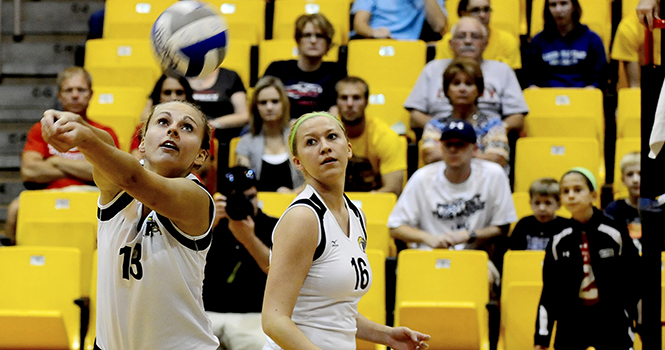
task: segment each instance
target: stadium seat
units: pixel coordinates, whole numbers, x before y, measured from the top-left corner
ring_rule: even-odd
[[[587,25],[590,29],[598,34],[601,38],[605,47],[607,56],[609,56],[610,42],[612,31],[611,0],[578,0],[582,9],[582,14],[580,22]],[[544,24],[543,13],[545,6],[547,0],[532,0],[532,7],[531,24],[530,35],[533,37],[543,30]]]
[[[222,61],[221,67],[235,71],[240,77],[245,88],[250,87],[251,63],[251,43],[243,40],[235,40],[235,38],[230,44],[223,62]]]
[[[565,124],[565,122],[569,122],[571,117],[578,119],[583,118],[592,118],[595,122],[596,126],[595,131],[596,138],[602,147],[604,140],[604,120],[603,97],[602,92],[598,89],[537,88],[539,89],[528,89],[524,90],[524,96],[529,108],[529,115],[526,119],[532,119],[544,117],[551,118],[567,117],[569,119],[562,119],[560,125],[556,126],[556,122],[550,122],[549,126],[553,128],[553,132],[566,133],[571,136],[575,136],[588,133],[590,130],[578,130],[583,129],[578,123],[570,124]],[[566,131],[566,128],[571,130]]]
[[[637,88],[623,88],[618,91],[617,120],[617,139],[628,137],[641,137],[641,89]]]
[[[393,131],[400,135],[406,136],[409,140],[415,140],[415,133],[411,130],[410,123],[410,113],[402,107],[412,88],[395,88],[388,86],[375,84],[370,86],[370,93],[367,107],[366,114],[375,118],[382,120],[390,126]]]
[[[395,326],[405,326],[433,336],[428,342],[430,349],[476,349],[489,350],[488,327],[488,311],[486,307],[489,301],[488,258],[486,252],[469,250],[459,251],[437,249],[430,251],[408,249],[398,253],[395,313]]]
[[[96,335],[96,312],[97,290],[97,259],[98,253],[96,249],[93,254],[92,265],[92,273],[90,286],[89,305],[89,319],[88,330],[85,337],[84,342],[84,350],[94,350],[94,343]]]
[[[15,246],[0,248],[0,281],[2,281],[2,297],[0,297],[0,349],[80,349],[80,308],[74,303],[80,296],[80,253],[76,248]]]
[[[525,125],[524,129],[527,137],[574,137],[593,138],[598,139],[600,136],[597,127],[597,122],[596,118],[588,117],[567,116],[547,117],[532,117],[529,115],[525,120]]]
[[[139,87],[144,90],[143,96],[147,96],[153,89],[155,83],[161,75],[162,71],[151,50],[148,39],[96,39],[86,41],[86,50],[84,68],[92,75],[93,86],[112,86]]]
[[[284,212],[295,198],[297,196],[291,193],[287,194],[280,193],[274,192],[258,192],[259,205],[264,213],[270,216],[277,217],[279,218]]]
[[[259,77],[263,76],[270,63],[281,60],[287,60],[298,59],[299,53],[298,46],[294,39],[275,39],[271,40],[264,40],[259,43],[259,64],[258,69]],[[338,62],[338,46],[333,46],[324,57],[323,60],[329,62]]]
[[[494,0],[489,2],[492,8],[492,12],[490,20],[491,27],[504,30],[518,38],[520,34],[527,34],[526,7],[526,0]],[[459,19],[457,13],[460,0],[446,0],[445,4],[448,15],[448,32]]]
[[[382,192],[347,192],[346,194],[353,203],[360,209],[362,209],[366,216],[368,222],[381,222],[387,225],[388,218],[396,202],[397,197],[394,193]]]
[[[263,0],[206,0],[204,1],[219,9],[228,22],[230,35],[232,39],[231,45],[235,45],[236,40],[246,41],[253,45],[258,45],[259,41],[263,40],[265,36],[265,6],[266,2]]]
[[[90,290],[90,282],[92,259],[93,252],[96,248],[97,228],[97,203],[99,192],[83,192],[65,191],[36,190],[22,192],[20,198],[21,205],[18,213],[16,238],[17,246],[37,246],[68,247],[77,248],[80,252],[80,271],[79,280],[80,290],[79,295],[87,296]]]
[[[381,250],[371,249],[367,246],[366,252],[372,272],[372,283],[368,292],[363,296],[358,304],[358,312],[370,320],[383,325],[386,323],[386,307],[385,292],[386,288],[385,275],[385,262],[386,256]],[[357,350],[373,350],[377,348],[375,344],[361,340],[357,340]]]
[[[621,138],[616,141],[615,152],[614,180],[613,187],[615,198],[628,198],[628,190],[621,180],[621,175],[620,163],[623,156],[628,153],[638,151],[636,152],[641,152],[641,138],[637,137],[632,138]]]
[[[367,240],[367,249],[379,250],[386,256],[396,256],[396,247],[394,241],[390,235],[386,222],[368,220],[366,227],[368,239]]]
[[[569,169],[576,166],[582,166],[590,170],[596,177],[599,187],[604,183],[604,169],[601,169],[598,141],[591,138],[560,138],[538,137],[521,138],[517,141],[515,163],[515,171],[514,192],[528,192],[531,183],[538,178],[547,177],[558,179]]]
[[[273,22],[273,39],[295,39],[295,24],[298,17],[304,14],[322,13],[332,25],[335,30],[333,38],[333,43],[337,45],[345,45],[348,41],[348,36],[350,25],[349,17],[350,9],[350,3],[345,0],[280,0],[275,2]]]
[[[141,113],[146,103],[147,97],[144,93],[143,89],[137,87],[105,86],[95,85],[93,88],[93,95],[88,108],[88,117],[93,120],[107,126],[111,127],[118,137],[121,150],[128,152],[130,147],[131,139],[139,122]]]
[[[103,37],[110,39],[149,39],[152,26],[160,14],[178,0],[106,0],[105,7]]]
[[[635,14],[637,5],[638,5],[639,0],[622,0],[622,19],[629,15]]]
[[[533,349],[533,337],[538,305],[542,289],[542,267],[545,251],[508,251],[504,257],[501,302],[501,317],[500,336],[498,348],[502,350],[520,350]]]
[[[361,40],[352,40],[348,45],[348,56],[347,69],[349,75],[361,77],[368,83],[370,90],[386,87],[411,90],[414,84],[426,62],[426,44],[422,41],[403,41],[384,39],[363,39]]]

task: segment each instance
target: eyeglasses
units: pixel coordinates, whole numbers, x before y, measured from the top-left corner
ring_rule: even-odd
[[[485,6],[483,7],[478,7],[468,8],[467,11],[473,15],[476,15],[482,12],[489,14],[492,12],[492,8],[489,6]]]
[[[164,95],[170,96],[170,95],[174,94],[177,96],[181,96],[185,94],[185,91],[183,90],[172,90],[166,89],[168,90],[163,90],[162,93]]]
[[[253,169],[249,169],[243,172],[246,179],[254,180],[257,178]],[[242,179],[236,179],[234,173],[232,172],[228,172],[225,176],[227,180],[231,183],[232,183],[237,180],[239,181]]]

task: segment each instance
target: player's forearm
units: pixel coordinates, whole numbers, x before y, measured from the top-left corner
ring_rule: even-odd
[[[263,272],[267,274],[269,267],[270,263],[269,259],[270,251],[268,247],[256,236],[251,236],[246,242],[242,242],[243,245],[254,259]]]
[[[265,305],[262,311],[262,324],[264,333],[268,336],[284,350],[321,350],[312,343],[293,322],[289,317],[273,310],[266,310]]]
[[[388,335],[390,327],[372,321],[363,316],[363,315],[359,313],[356,317],[357,323],[357,329],[356,338],[378,344],[388,345]]]

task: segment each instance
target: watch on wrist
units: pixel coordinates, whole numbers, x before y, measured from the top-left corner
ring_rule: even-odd
[[[469,233],[469,238],[467,242],[468,243],[472,243],[476,240],[477,236],[475,230],[470,230]]]

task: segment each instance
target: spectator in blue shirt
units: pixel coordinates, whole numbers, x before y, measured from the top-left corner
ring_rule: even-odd
[[[407,40],[418,40],[426,32],[431,31],[442,36],[445,31],[447,16],[443,0],[415,0],[411,1],[397,0],[355,0],[350,12],[355,16],[353,22],[353,30],[350,34],[350,38],[389,38]],[[425,41],[430,38],[422,37]],[[433,40],[441,39],[439,37]]]

